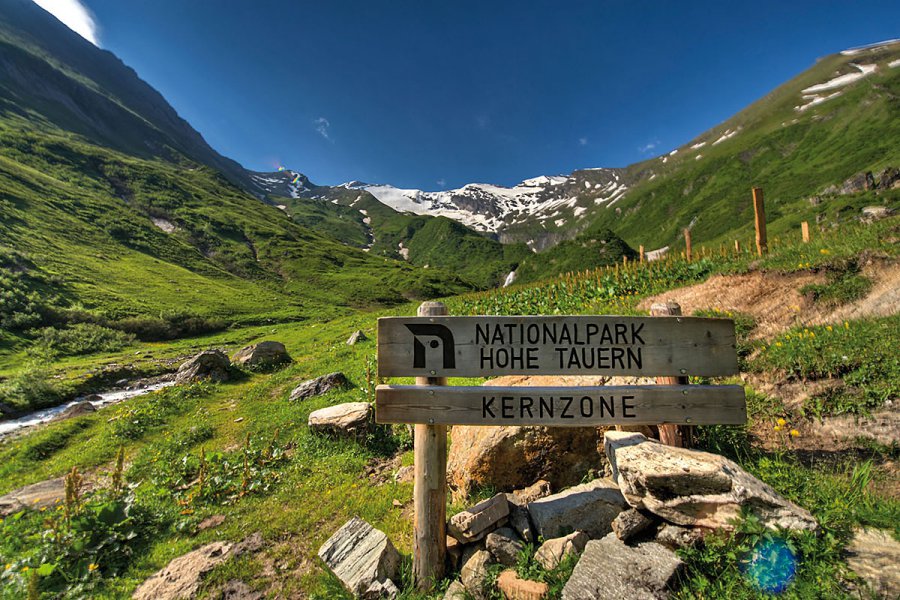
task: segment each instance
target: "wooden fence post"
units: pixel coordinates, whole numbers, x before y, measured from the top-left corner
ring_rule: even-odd
[[[758,255],[761,256],[766,253],[768,249],[766,229],[766,222],[764,206],[763,193],[762,188],[757,187],[753,187],[752,192],[755,220],[756,242]]]
[[[641,265],[645,262],[645,253],[644,246],[640,244],[639,249],[639,259]]]
[[[687,445],[683,435],[685,432],[680,429],[678,425],[670,424],[662,424],[658,425],[660,442],[666,445],[681,447]],[[667,301],[669,302],[653,304],[650,311],[651,316],[681,316],[682,312],[679,304],[673,301]],[[688,376],[681,377],[657,377],[655,382],[659,385],[685,385],[689,383]]]
[[[801,222],[801,227],[802,241],[805,243],[809,243],[810,240],[809,223],[806,221]]]
[[[734,241],[734,246],[735,254],[736,254],[740,255],[741,251],[740,241],[736,239]]]
[[[416,424],[414,435],[414,529],[413,552],[413,579],[418,590],[428,591],[443,578],[445,570],[446,541],[447,453],[447,425]],[[447,307],[440,302],[423,302],[416,313],[421,317],[448,315]],[[447,385],[446,377],[416,377],[416,385],[429,386]]]
[[[692,254],[691,235],[689,229],[685,228],[683,231],[686,247],[685,253],[685,257],[687,262],[691,262],[692,258]]]

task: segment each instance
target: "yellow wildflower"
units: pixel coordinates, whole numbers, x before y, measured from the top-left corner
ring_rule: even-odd
[[[790,432],[790,436],[793,437],[798,437],[800,436],[800,432],[796,429],[791,429]]]
[[[783,430],[784,428],[781,426],[777,425],[773,427],[774,431],[779,432]]]
[[[787,423],[787,421],[783,418],[778,418],[777,420],[777,424],[782,427],[784,427]]]
[[[99,568],[99,565],[95,563],[92,563],[88,565],[88,568],[91,573],[92,572]]]
[[[833,331],[833,327],[829,325],[827,327],[826,325],[826,330],[830,332],[831,331]]]
[[[815,337],[815,333],[814,332],[810,332],[809,335],[809,337],[813,338]]]
[[[11,563],[7,563],[5,567],[6,570],[10,570],[12,568],[12,564]]]
[[[826,255],[830,253],[831,252],[827,249],[824,248],[820,249],[820,253],[824,255]]]
[[[776,342],[776,346],[778,347],[782,347],[784,345],[780,342]]]
[[[22,570],[23,572],[27,572],[29,569],[29,567],[28,566],[24,566]]]
[[[845,329],[849,329],[849,324],[846,320],[844,323],[844,327]]]

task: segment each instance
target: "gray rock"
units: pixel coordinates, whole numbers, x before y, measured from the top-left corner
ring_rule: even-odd
[[[704,530],[701,528],[690,528],[669,524],[664,524],[656,534],[656,541],[672,549],[676,549],[692,547],[698,544],[703,538]]]
[[[485,600],[488,596],[486,588],[488,576],[488,568],[491,563],[491,554],[486,550],[476,550],[464,563],[460,573],[461,580],[466,590],[477,600]]]
[[[592,538],[600,538],[611,531],[611,524],[618,514],[628,507],[618,487],[610,479],[598,479],[591,482],[573,487],[556,494],[528,503],[528,510],[538,535],[548,539],[562,536],[575,531],[582,531]]]
[[[165,567],[144,581],[134,592],[132,598],[136,600],[178,600],[196,597],[206,574],[219,565],[223,563],[231,557],[231,544],[219,541],[208,544],[173,560]]]
[[[495,561],[506,566],[512,566],[516,565],[519,555],[524,549],[524,545],[518,538],[515,531],[507,527],[502,527],[488,534],[485,539],[485,544],[486,548],[491,554]]]
[[[304,400],[316,396],[324,394],[336,389],[345,389],[349,386],[349,382],[344,374],[339,372],[335,372],[302,382],[291,392],[290,399],[292,401]]]
[[[531,502],[550,495],[552,492],[550,483],[545,480],[540,480],[525,488],[513,491],[511,495],[519,505],[526,505]]]
[[[317,410],[311,413],[308,420],[308,426],[313,432],[342,437],[357,439],[363,438],[368,432],[372,423],[372,408],[370,404],[365,402],[351,402],[332,406]]]
[[[518,498],[512,494],[506,494],[507,499],[509,506],[509,524],[526,543],[534,543],[536,539],[535,531],[530,519],[526,506],[520,502]]]
[[[562,560],[567,556],[572,555],[580,555],[583,551],[590,538],[583,532],[578,531],[563,537],[554,538],[544,542],[535,554],[535,560],[539,563],[546,569],[551,570],[557,567]]]
[[[623,541],[627,541],[645,531],[654,524],[654,521],[636,509],[629,509],[619,514],[612,523],[612,528],[617,537]]]
[[[354,345],[360,342],[365,341],[369,339],[361,330],[357,330],[349,337],[347,341],[347,345]]]
[[[878,188],[883,190],[892,188],[894,184],[900,182],[900,170],[896,167],[886,167],[879,177]]]
[[[749,507],[768,527],[801,530],[817,530],[818,524],[809,512],[778,495],[771,487],[752,476],[731,460],[715,454],[660,444],[638,433],[609,430],[605,436],[605,448],[613,473],[613,479],[617,481],[625,498],[632,507],[649,511],[672,523],[685,526],[733,529],[733,520],[739,517],[743,506]]]
[[[252,369],[267,369],[279,366],[288,363],[291,359],[283,343],[275,341],[264,341],[243,348],[236,353],[232,358],[233,363]]]
[[[481,539],[495,529],[506,523],[509,512],[509,506],[504,494],[498,494],[491,498],[485,500],[471,508],[456,514],[451,517],[448,524],[448,533],[463,543],[470,543]]]
[[[885,218],[891,215],[891,209],[885,206],[867,206],[861,209],[863,219],[868,220],[876,220]]]
[[[357,598],[366,600],[380,598],[386,593],[396,593],[396,588],[391,581],[396,577],[400,561],[400,555],[386,535],[361,519],[354,517],[338,530],[319,550],[318,555],[349,591]]]
[[[683,564],[674,552],[654,542],[645,542],[632,547],[626,545],[611,533],[602,539],[589,541],[582,555],[562,593],[562,600],[637,600],[664,599],[668,597],[670,588],[677,580],[677,575]]]
[[[449,585],[442,600],[468,600],[466,588],[460,580],[455,580]]]
[[[51,419],[51,421],[60,421],[96,412],[96,409],[90,401],[82,401],[69,407]]]
[[[65,497],[65,477],[60,477],[29,485],[0,496],[0,517],[4,517],[24,509],[31,508],[36,510],[53,507],[58,501],[62,501]]]
[[[230,377],[230,362],[227,356],[219,350],[208,350],[199,353],[181,365],[178,370],[175,380],[178,385],[202,380],[209,380],[218,382],[227,381]]]

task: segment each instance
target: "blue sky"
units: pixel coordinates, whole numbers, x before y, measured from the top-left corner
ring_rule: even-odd
[[[509,185],[531,176],[571,172],[576,168],[626,165],[671,150],[725,119],[826,55],[842,49],[900,36],[900,1],[690,2],[686,1],[544,2],[323,1],[314,2],[207,0],[80,0],[91,17],[76,26],[117,55],[159,91],[218,151],[255,170],[274,170],[279,164],[306,173],[315,183],[336,184],[353,179],[434,190],[480,181]],[[40,4],[77,16],[79,0],[40,0]]]

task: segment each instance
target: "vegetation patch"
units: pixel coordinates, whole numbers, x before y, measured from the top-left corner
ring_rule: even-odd
[[[862,298],[866,296],[872,287],[872,280],[860,274],[860,270],[856,261],[848,261],[843,264],[826,269],[827,282],[823,284],[811,284],[803,287],[799,292],[808,296],[815,302],[827,307],[834,307],[849,303]]]

